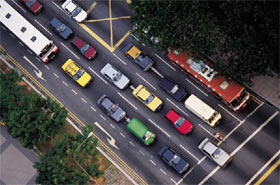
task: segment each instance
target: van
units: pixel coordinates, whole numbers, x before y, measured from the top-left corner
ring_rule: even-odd
[[[197,97],[196,96],[192,94],[187,98],[185,102],[185,106],[197,116],[199,117],[207,123],[212,127],[213,127],[219,123],[221,121],[222,115],[211,107],[205,103]]]
[[[136,118],[134,118],[130,120],[127,125],[128,130],[132,133],[144,143],[145,145],[149,145],[153,143],[155,139],[156,136],[157,135],[152,132],[141,122]]]

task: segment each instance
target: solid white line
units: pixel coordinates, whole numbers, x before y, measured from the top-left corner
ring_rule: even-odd
[[[199,160],[197,164],[198,165],[206,159],[206,156],[205,156]]]
[[[200,124],[198,124],[200,127],[210,135],[214,137],[214,135],[204,127]]]
[[[19,42],[20,45],[23,46],[24,46],[23,43]]]
[[[59,78],[59,76],[55,73],[52,74],[57,78]]]
[[[67,15],[65,11],[58,5],[56,3],[55,4],[53,0],[52,3],[63,12]]]
[[[195,166],[192,166],[192,168],[188,170],[189,171],[185,174],[184,175],[176,184],[176,185],[180,184],[183,180],[183,179],[187,177],[197,165],[193,165]],[[206,156],[205,155],[205,157],[206,157]]]
[[[68,86],[68,84],[64,81],[61,82],[66,86]]]
[[[191,80],[185,79],[187,81],[191,84],[203,94],[206,96],[207,96],[209,95],[204,92],[190,81]]]
[[[109,83],[105,80],[98,74],[90,67],[88,67],[92,72],[106,84],[107,84]]]
[[[170,138],[171,136],[165,131],[160,127],[153,121],[149,118],[148,120],[155,126],[159,129],[166,135]]]
[[[149,160],[155,167],[156,163],[154,161],[150,160]]]
[[[135,74],[138,76],[149,85],[155,90],[158,90],[146,80],[140,75],[137,73]]]
[[[96,109],[94,107],[90,106],[92,110],[96,112]]]
[[[106,118],[102,115],[100,113],[100,117],[106,121]]]
[[[25,14],[26,12],[26,10],[24,9],[17,3],[13,0],[11,1],[17,5],[15,6],[18,6]]]
[[[261,129],[269,123],[279,112],[278,111],[276,112],[271,116],[261,125],[260,125],[258,129],[257,129],[236,148],[230,155],[233,156],[246,144],[260,131],[261,131]],[[207,181],[210,177],[214,175],[214,173],[216,173],[220,168],[218,165],[214,170],[203,179],[199,184],[200,185],[201,185]]]
[[[33,54],[32,51],[31,52],[28,48],[27,51],[31,54]]]
[[[125,65],[126,65],[128,64],[121,59],[114,53],[112,54],[117,58]]]
[[[64,47],[73,55],[79,60],[81,59],[72,51],[72,50],[67,47],[64,43],[60,42],[60,44]]]
[[[159,55],[155,53],[156,58],[157,57],[168,66],[174,71],[175,71],[177,70],[173,67],[159,56]]]
[[[166,175],[166,172],[164,170],[160,169],[161,172],[165,175]]]
[[[183,149],[192,156],[192,157],[198,161],[200,160],[196,157],[195,156],[194,154],[193,154],[182,145],[180,143],[180,147]]]
[[[120,93],[118,92],[119,97],[120,96],[128,103],[136,110],[139,109],[134,105],[128,100]]]
[[[145,153],[144,152],[140,150],[139,152],[144,156],[145,156]]]
[[[72,89],[71,91],[75,94],[77,95],[77,92]]]
[[[171,181],[176,184],[176,181],[172,178],[170,178]]]
[[[248,143],[259,131],[271,121],[279,112],[278,111],[276,112],[271,116],[261,125],[247,138],[246,139],[246,140],[241,143],[230,155],[234,156],[246,143],[247,145],[247,141]]]
[[[53,34],[49,31],[47,30],[49,29],[47,29],[35,19],[34,21],[38,24],[48,33],[52,36]]]
[[[261,167],[259,171],[258,169],[258,172],[252,177],[251,178],[245,185],[249,185],[253,182],[251,181],[254,181],[257,176],[266,168],[267,168],[268,164],[269,166],[270,164],[275,158],[279,156],[280,152],[280,150],[277,151],[279,152],[277,152],[271,157],[269,161],[267,161],[267,162],[262,168]]]
[[[1,28],[5,30],[8,30],[3,26],[1,24]]]
[[[168,101],[174,106],[187,116],[190,116],[185,112],[179,107],[177,105],[167,98],[166,97],[167,101]]]
[[[113,128],[114,128],[116,127],[112,124],[109,125]]]
[[[133,34],[130,34],[132,37],[138,41],[140,40]]]
[[[120,134],[124,139],[125,137],[125,135],[124,134],[120,132]]]
[[[11,33],[8,34],[14,38],[16,37]]]
[[[50,68],[46,65],[44,65],[46,69],[47,67],[48,71]]]
[[[85,103],[87,103],[87,101],[83,98],[80,99]]]
[[[133,146],[135,146],[135,144],[130,141],[128,142]]]
[[[225,108],[221,105],[219,103],[218,106],[219,106],[225,111],[229,114],[234,118],[240,122],[241,120],[235,116]]]
[[[249,117],[259,109],[264,103],[260,104],[259,105],[254,111],[252,111],[249,115],[248,114],[244,120],[243,120],[232,130],[224,137],[224,141],[236,130],[245,122],[248,118]]]

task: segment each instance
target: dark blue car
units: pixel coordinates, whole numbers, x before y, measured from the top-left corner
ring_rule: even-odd
[[[63,23],[57,18],[53,18],[50,23],[51,28],[57,33],[64,39],[69,39],[73,34],[73,32],[71,28]]]
[[[189,167],[189,163],[187,162],[183,159],[177,154],[171,148],[167,146],[163,146],[165,147],[162,147],[158,154],[162,160],[166,162],[169,166],[173,167],[179,174],[181,174],[187,171],[188,167]]]

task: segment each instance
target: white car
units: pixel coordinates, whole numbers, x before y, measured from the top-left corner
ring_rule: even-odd
[[[100,73],[108,80],[120,89],[124,89],[125,88],[129,85],[130,81],[128,78],[112,65],[109,63],[108,63],[101,69]]]
[[[80,22],[84,21],[87,17],[88,16],[85,10],[84,10],[77,4],[73,1],[72,0],[68,0],[66,1],[62,4],[62,8],[66,11],[67,14],[78,22]]]
[[[224,168],[232,159],[232,157],[222,149],[218,147],[214,144],[207,138],[206,137],[199,143],[198,147],[205,155],[211,159],[217,164],[221,167]]]

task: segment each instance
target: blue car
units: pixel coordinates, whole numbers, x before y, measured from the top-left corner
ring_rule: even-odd
[[[189,167],[189,163],[187,162],[177,154],[174,151],[174,150],[167,146],[165,146],[161,148],[161,149],[158,153],[158,154],[163,161],[164,161],[170,166],[174,169],[180,174],[186,172]]]
[[[57,18],[53,18],[50,23],[51,28],[57,33],[64,39],[69,39],[73,34],[73,32],[71,28],[63,23]]]

